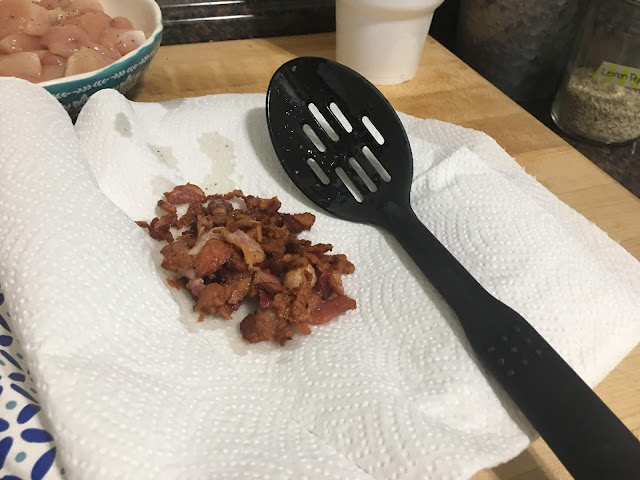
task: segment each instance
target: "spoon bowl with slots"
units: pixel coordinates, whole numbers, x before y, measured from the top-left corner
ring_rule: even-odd
[[[337,63],[319,62],[316,58],[299,58],[288,68],[281,68],[274,77],[269,88],[268,113],[271,133],[274,145],[287,145],[277,152],[283,166],[299,187],[313,202],[338,217],[352,221],[379,224],[384,223],[384,217],[377,214],[387,201],[391,200],[405,206],[409,206],[409,192],[413,171],[412,154],[406,134],[395,112],[384,96],[377,90],[373,91],[362,90],[360,78],[344,74],[348,69]],[[375,102],[384,106],[383,115],[378,116],[368,108],[369,96],[376,95]],[[314,98],[322,98],[327,107],[324,115],[305,92],[314,92]],[[396,159],[383,166],[378,159],[391,157]],[[298,175],[300,171],[312,172],[312,175]],[[384,127],[384,137],[376,126]],[[343,111],[346,105],[350,106],[349,111]],[[337,69],[340,75],[334,74]]]
[[[519,314],[486,291],[421,222],[411,208],[410,193],[413,171],[413,160],[409,141],[400,119],[387,99],[366,79],[345,66],[324,58],[302,57],[283,64],[272,77],[267,94],[267,122],[272,144],[286,173],[303,193],[320,208],[344,220],[371,224],[383,228],[393,235],[455,313],[480,364],[522,412],[576,479],[640,478],[640,442],[532,326]]]

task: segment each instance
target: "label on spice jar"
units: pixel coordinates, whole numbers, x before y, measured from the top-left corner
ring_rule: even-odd
[[[594,79],[599,80],[605,83],[613,83],[622,86],[635,89],[640,89],[640,69],[616,64],[614,63],[603,61],[599,68],[598,68],[593,75]]]

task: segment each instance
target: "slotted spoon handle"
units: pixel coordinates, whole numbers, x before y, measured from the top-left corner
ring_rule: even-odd
[[[516,312],[489,294],[419,220],[409,205],[387,202],[382,209],[382,226],[394,236],[455,312],[475,353],[483,366],[503,388],[573,476],[578,480],[629,479],[640,479],[640,442],[533,327]]]

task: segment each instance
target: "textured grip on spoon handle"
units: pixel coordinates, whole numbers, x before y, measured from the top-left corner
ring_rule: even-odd
[[[383,209],[384,227],[394,236],[455,312],[477,357],[527,418],[575,479],[640,479],[640,442],[560,356],[519,314],[490,295],[461,265],[419,220],[408,205],[404,206],[389,202]]]

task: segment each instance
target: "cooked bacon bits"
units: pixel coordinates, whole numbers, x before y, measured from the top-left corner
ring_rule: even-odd
[[[344,254],[327,254],[334,248],[329,244],[314,244],[296,236],[301,232],[310,230],[316,220],[312,213],[290,214],[280,213],[281,202],[276,197],[268,199],[245,195],[238,189],[225,195],[207,195],[197,185],[187,184],[176,187],[157,203],[163,214],[149,222],[141,221],[136,223],[147,230],[152,238],[168,243],[160,250],[163,257],[162,267],[176,274],[168,278],[169,286],[178,289],[186,289],[195,301],[194,311],[200,312],[199,322],[209,314],[217,314],[228,320],[245,299],[257,299],[258,310],[244,318],[239,327],[245,340],[252,343],[271,339],[283,346],[297,332],[306,335],[311,332],[309,325],[323,324],[348,311],[356,308],[356,301],[344,294],[341,275],[354,273],[355,268]],[[177,205],[187,205],[186,213],[179,217]],[[231,203],[234,199],[245,203],[246,208],[237,208]]]
[[[185,185],[177,186],[170,192],[165,193],[165,197],[169,204],[174,205],[201,203],[205,201],[206,197],[203,191],[198,186],[188,183]],[[164,200],[160,200],[160,204]]]
[[[197,254],[195,258],[195,276],[201,278],[213,275],[216,272],[232,257],[233,250],[230,246],[222,241],[215,238],[212,238],[205,243],[201,250]]]

